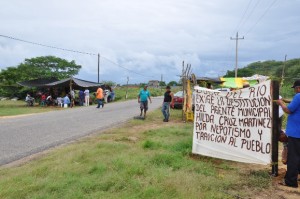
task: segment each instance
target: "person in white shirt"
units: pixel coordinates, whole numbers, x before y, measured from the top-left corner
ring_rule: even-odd
[[[84,92],[85,96],[85,106],[89,106],[89,98],[90,98],[89,94],[89,90],[86,88]]]

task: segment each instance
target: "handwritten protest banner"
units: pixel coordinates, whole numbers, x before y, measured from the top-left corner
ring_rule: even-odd
[[[231,92],[219,92],[199,87],[195,87],[195,110],[194,121],[193,144],[193,153],[218,158],[242,162],[248,163],[267,164],[271,164],[272,122],[272,108],[271,81],[267,81],[253,87],[249,87]]]

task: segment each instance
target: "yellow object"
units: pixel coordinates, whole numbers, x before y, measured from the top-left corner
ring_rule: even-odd
[[[185,106],[186,106],[184,111],[187,112],[192,112],[192,97],[191,93],[190,80],[187,80],[186,96],[186,100],[185,98],[186,101]]]
[[[220,78],[222,82],[223,81],[225,82],[223,83],[222,83],[222,87],[233,88],[243,88],[244,83],[245,84],[249,84],[249,82],[248,81],[243,79],[244,78]]]
[[[192,121],[193,122],[194,121],[194,117],[193,112],[186,112],[186,121]]]

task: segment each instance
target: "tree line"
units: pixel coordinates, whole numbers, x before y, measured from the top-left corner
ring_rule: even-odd
[[[252,76],[256,74],[268,76],[273,80],[278,80],[281,84],[280,94],[284,97],[285,97],[289,98],[293,96],[293,90],[290,88],[293,83],[296,79],[300,79],[300,60],[298,57],[297,59],[293,59],[285,61],[274,61],[276,60],[261,61],[255,62],[250,64],[245,67],[238,69],[238,76],[241,77],[248,77]],[[225,76],[223,77],[234,77],[235,75],[235,71],[233,70],[228,70]]]
[[[14,67],[9,67],[5,69],[0,71],[0,96],[6,96],[10,97],[15,96],[19,97],[23,96],[28,88],[24,88],[20,87],[17,83],[18,82],[35,79],[43,78],[55,78],[59,80],[67,78],[71,76],[77,75],[80,69],[81,69],[81,65],[76,64],[74,60],[70,61],[57,57],[53,56],[43,56],[27,59],[25,61]]]

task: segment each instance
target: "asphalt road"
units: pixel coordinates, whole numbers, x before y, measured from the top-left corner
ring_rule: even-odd
[[[28,156],[65,143],[88,135],[94,132],[112,127],[131,119],[135,116],[139,115],[139,106],[137,100],[131,100],[129,101],[106,104],[103,109],[97,109],[95,105],[88,107],[69,108],[62,111],[55,111],[30,115],[4,118],[0,118],[0,165],[2,165],[21,159]],[[162,103],[162,98],[152,98],[152,104],[149,103],[149,111],[159,108]]]

